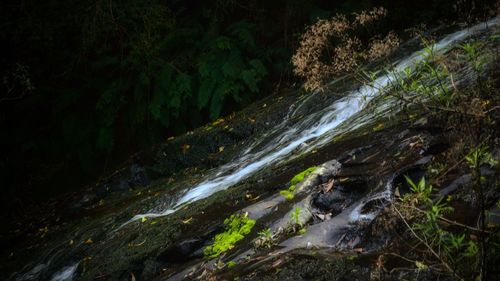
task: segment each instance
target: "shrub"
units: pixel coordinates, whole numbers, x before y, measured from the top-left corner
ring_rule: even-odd
[[[323,88],[325,80],[332,76],[354,71],[360,63],[367,60],[371,60],[383,57],[387,55],[399,45],[399,39],[395,33],[391,32],[382,39],[378,39],[374,36],[369,40],[362,40],[353,34],[360,33],[363,29],[367,31],[372,31],[373,23],[378,21],[387,15],[387,10],[381,7],[355,14],[355,19],[350,20],[344,15],[338,15],[328,20],[319,20],[314,24],[308,27],[301,38],[300,45],[292,58],[292,63],[294,67],[294,73],[305,80],[304,88],[308,91],[318,90]]]

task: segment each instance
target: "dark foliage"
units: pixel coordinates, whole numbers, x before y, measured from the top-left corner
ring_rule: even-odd
[[[273,91],[275,85],[291,84],[289,61],[303,28],[317,19],[330,17],[339,12],[349,13],[376,6],[385,6],[391,14],[391,29],[408,27],[418,23],[449,19],[464,11],[469,12],[480,6],[480,1],[363,1],[304,1],[292,0],[264,1],[216,0],[210,1],[112,0],[76,1],[8,1],[1,3],[0,39],[4,50],[0,62],[2,66],[2,89],[0,97],[0,122],[2,129],[0,167],[0,184],[8,194],[54,190],[61,186],[66,190],[83,182],[89,182],[133,152],[232,112]]]

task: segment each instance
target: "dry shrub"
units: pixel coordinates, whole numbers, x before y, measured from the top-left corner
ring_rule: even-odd
[[[300,77],[305,78],[304,88],[309,91],[323,89],[324,81],[332,76],[354,71],[363,60],[377,59],[385,56],[392,52],[399,44],[399,39],[392,31],[382,39],[371,39],[371,43],[363,42],[353,34],[361,28],[367,29],[367,25],[373,26],[373,23],[381,19],[387,15],[387,9],[380,7],[367,11],[363,11],[358,14],[354,14],[354,19],[350,20],[344,15],[338,15],[328,20],[319,20],[314,24],[308,27],[302,36],[299,47],[292,58],[292,63],[294,67],[294,73]]]
[[[329,20],[319,20],[313,25],[309,26],[301,37],[300,46],[292,58],[292,62],[294,66],[294,72],[299,76],[306,78],[305,87],[306,89],[311,90],[321,87],[322,81],[322,77],[331,73],[330,66],[322,62],[321,58],[325,50],[330,43],[330,38],[334,36],[338,37],[345,33],[350,27],[347,18],[343,15],[339,15]]]
[[[393,32],[389,32],[385,38],[381,39],[376,39],[371,42],[368,50],[364,57],[366,59],[377,59],[388,55],[393,52],[395,48],[399,46],[400,41],[398,36]]]
[[[385,17],[388,13],[386,9],[382,7],[376,7],[369,11],[362,11],[361,13],[357,14],[356,13],[355,23],[365,26],[369,24],[371,24]]]

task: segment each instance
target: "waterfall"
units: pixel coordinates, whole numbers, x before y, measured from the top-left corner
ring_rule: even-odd
[[[281,161],[287,161],[311,150],[320,147],[342,132],[344,133],[349,130],[349,122],[363,110],[374,97],[381,96],[404,69],[413,69],[424,57],[423,51],[421,50],[413,53],[401,60],[394,62],[391,71],[378,77],[369,85],[363,85],[357,89],[350,92],[332,104],[314,113],[310,114],[291,126],[285,123],[290,121],[286,119],[277,128],[277,136],[266,144],[263,148],[253,153],[251,148],[246,149],[244,154],[233,161],[220,167],[199,184],[182,191],[180,196],[168,207],[135,216],[125,224],[147,217],[157,217],[169,215],[184,206],[198,200],[206,198],[219,191],[224,190],[253,175],[257,172]],[[436,54],[443,54],[472,35],[476,34],[500,22],[500,17],[491,20],[448,35],[437,42],[431,47]]]

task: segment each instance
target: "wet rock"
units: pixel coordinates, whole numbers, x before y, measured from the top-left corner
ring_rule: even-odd
[[[321,165],[315,172],[319,175],[319,179],[321,183],[326,183],[331,178],[338,174],[342,165],[336,160],[331,160]]]
[[[337,189],[331,191],[326,193],[321,192],[314,195],[313,197],[312,204],[319,212],[323,214],[330,213],[337,213],[341,212],[344,208],[352,202],[345,194]]]
[[[196,256],[194,253],[201,248],[204,244],[204,240],[197,238],[185,240],[173,247],[168,249],[160,254],[157,258],[157,260],[163,263],[180,263],[188,261]]]
[[[431,155],[436,155],[441,153],[449,149],[450,147],[451,146],[447,143],[438,143],[430,145],[423,151],[422,155],[424,156]]]

